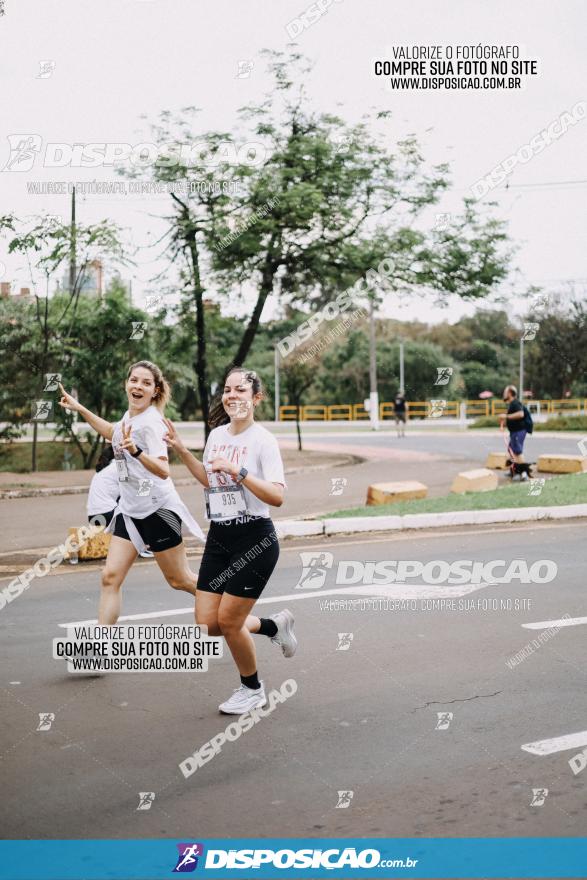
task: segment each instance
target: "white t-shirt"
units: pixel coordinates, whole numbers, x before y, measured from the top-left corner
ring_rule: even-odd
[[[117,467],[115,462],[113,461],[104,468],[93,476],[90,486],[86,507],[88,516],[92,516],[109,512],[116,507],[118,497],[120,493]]]
[[[147,410],[131,418],[127,410],[121,420],[115,424],[112,441],[115,458],[122,458],[128,474],[128,480],[121,479],[121,472],[117,470],[119,482],[119,510],[123,513],[136,518],[143,519],[162,507],[166,507],[177,494],[171,478],[163,479],[148,471],[141,462],[127,451],[120,448],[122,440],[122,422],[132,426],[131,440],[149,456],[169,458],[168,447],[162,438],[168,429],[159,410],[154,406],[150,406]],[[118,468],[117,461],[113,465]]]
[[[230,433],[228,424],[217,427],[210,432],[203,455],[203,463],[207,473],[210,488],[237,484],[233,477],[224,473],[212,472],[210,464],[214,459],[221,457],[233,462],[238,469],[245,466],[251,475],[272,482],[279,483],[286,487],[283,464],[277,440],[266,428],[255,422],[244,431],[235,435]],[[243,485],[248,512],[252,516],[270,517],[270,508]]]

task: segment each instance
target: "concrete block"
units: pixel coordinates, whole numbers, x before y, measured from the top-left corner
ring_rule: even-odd
[[[87,540],[80,548],[78,552],[78,556],[79,560],[86,560],[105,559],[107,555],[111,538],[111,535],[100,531]],[[68,531],[68,536],[74,536],[77,542],[83,540],[83,535],[80,537],[78,527],[71,527]]]
[[[547,454],[539,456],[538,463],[538,470],[543,472],[561,474],[587,472],[587,457],[573,454]]]
[[[489,491],[496,489],[498,485],[498,479],[496,474],[486,468],[481,468],[459,473],[454,480],[450,491],[457,494],[462,494],[470,492]]]
[[[507,468],[506,461],[508,457],[505,452],[492,452],[488,453],[485,465],[486,468],[503,470]]]
[[[401,481],[399,482],[389,482],[372,484],[368,488],[366,503],[369,506],[385,504],[427,497],[428,487],[423,483],[416,481]]]

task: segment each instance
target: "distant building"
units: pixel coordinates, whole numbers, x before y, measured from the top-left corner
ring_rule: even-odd
[[[5,299],[11,299],[12,301],[23,302],[27,303],[33,301],[33,297],[31,294],[30,288],[26,287],[21,287],[19,292],[12,293],[12,282],[0,282],[0,298]]]
[[[81,294],[103,296],[103,265],[101,260],[97,259],[89,262],[86,267],[78,282],[79,291]],[[68,291],[70,287],[69,276],[69,266],[67,266],[63,275],[62,290]]]

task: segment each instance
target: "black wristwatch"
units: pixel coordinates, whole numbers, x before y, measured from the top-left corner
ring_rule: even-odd
[[[247,476],[248,475],[248,471],[245,467],[241,467],[236,477],[236,482],[238,483],[242,483]]]
[[[130,453],[132,457],[138,458],[144,451],[144,450],[137,446],[137,449],[135,453]]]

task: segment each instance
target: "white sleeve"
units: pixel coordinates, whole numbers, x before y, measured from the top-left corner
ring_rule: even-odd
[[[260,460],[263,478],[271,482],[279,483],[285,487],[287,487],[285,480],[283,463],[277,440],[273,435],[269,435],[262,444],[260,454]]]
[[[167,428],[161,417],[152,420],[144,427],[143,432],[145,446],[144,451],[149,455],[156,457],[162,457],[169,458],[169,453],[168,448],[163,438],[167,430]]]

